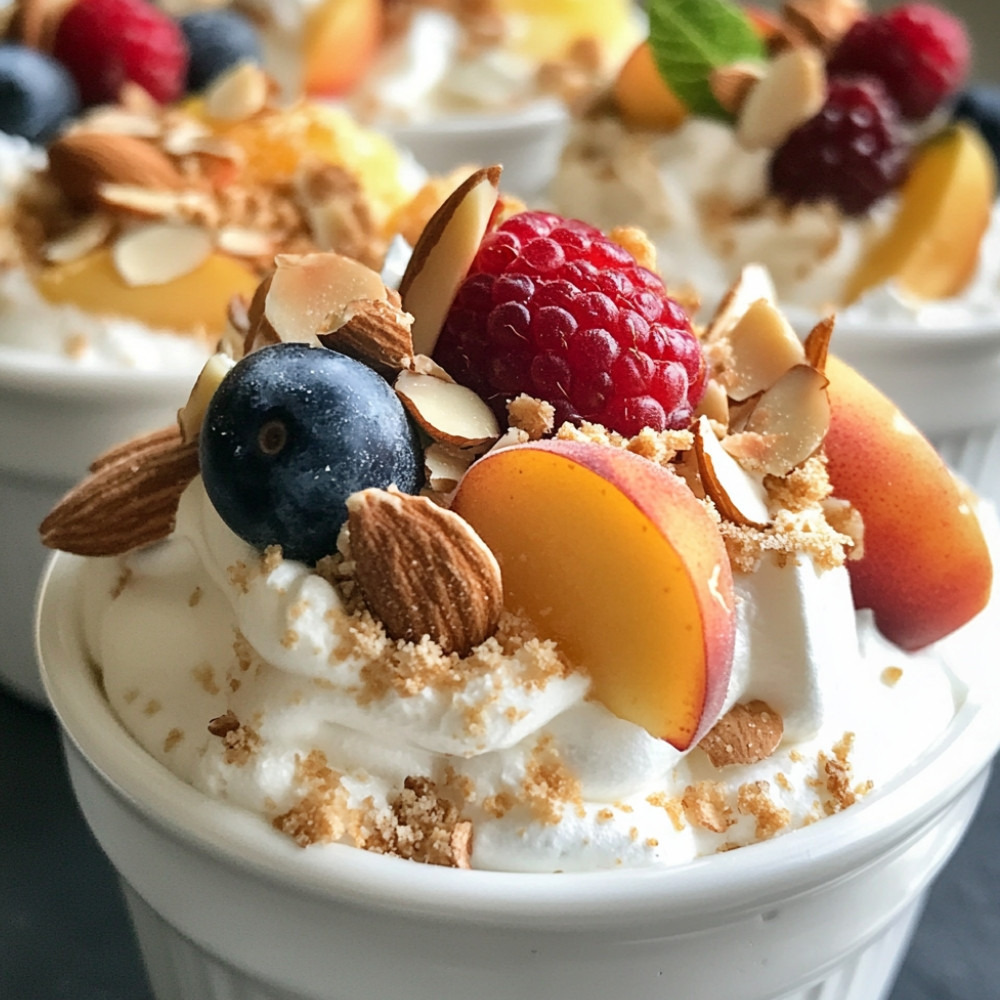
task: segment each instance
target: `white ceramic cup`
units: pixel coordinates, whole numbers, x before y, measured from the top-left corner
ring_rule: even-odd
[[[604,1000],[609,996],[705,1000],[883,1000],[891,988],[929,885],[954,850],[980,801],[1000,735],[1000,682],[974,628],[956,633],[949,661],[967,665],[968,692],[948,731],[896,779],[840,814],[774,840],[670,868],[541,875],[441,869],[340,845],[301,849],[257,816],[201,794],[154,760],[122,729],[82,648],[78,607],[79,558],[59,554],[51,562],[39,597],[38,640],[44,681],[62,728],[71,779],[83,813],[120,876],[157,1000],[399,1000],[439,1000],[473,995],[484,1000]]]
[[[462,165],[487,165],[498,163],[503,166],[503,191],[527,199],[538,198],[555,173],[569,126],[569,115],[562,103],[554,99],[541,99],[517,111],[459,116],[412,124],[375,123],[401,147],[410,151],[418,162],[431,174],[442,174]]]
[[[38,525],[60,497],[82,478],[92,460],[105,449],[139,433],[168,425],[187,398],[196,373],[82,369],[68,361],[0,345],[0,519],[4,527],[4,544],[0,548],[0,578],[4,598],[0,605],[0,681],[16,694],[40,707],[47,703],[35,662],[32,629],[32,606],[46,551],[39,541]]]

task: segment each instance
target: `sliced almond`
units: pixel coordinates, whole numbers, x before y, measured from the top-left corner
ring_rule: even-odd
[[[43,252],[45,259],[51,263],[62,263],[78,259],[103,244],[111,233],[112,223],[106,216],[95,214],[87,217],[67,233],[45,245]]]
[[[350,258],[331,252],[300,255],[279,255],[275,260],[276,268],[264,295],[262,318],[270,325],[278,339],[284,342],[318,343],[318,334],[332,332],[342,325],[350,309],[360,300],[386,300],[387,292],[378,273]],[[255,320],[253,305],[251,303],[251,323]]]
[[[70,202],[81,205],[91,205],[96,202],[99,185],[106,182],[133,185],[156,190],[177,190],[183,186],[183,179],[169,157],[153,144],[142,139],[126,135],[77,131],[60,136],[49,148],[49,175]]]
[[[204,108],[206,116],[212,119],[230,122],[241,121],[252,117],[265,108],[269,96],[270,86],[266,76],[258,66],[250,62],[242,62],[218,77],[204,93]]]
[[[746,399],[759,391],[767,389],[791,367],[804,361],[803,347],[794,330],[777,308],[765,299],[760,299],[750,306],[729,332],[732,369],[726,376],[725,382],[729,397],[738,401]]]
[[[198,451],[196,442],[184,444],[177,426],[127,442],[94,462],[93,472],[61,500],[40,525],[41,540],[47,547],[85,556],[103,556],[116,555],[164,538],[173,530],[178,502],[184,489],[198,472]]]
[[[177,418],[182,441],[187,444],[198,440],[205,415],[216,390],[235,363],[232,358],[223,353],[216,353],[208,359],[198,376],[185,405],[178,411]]]
[[[791,131],[818,113],[826,99],[826,78],[824,61],[820,52],[812,47],[798,46],[789,49],[775,57],[768,65],[766,75],[748,92],[736,123],[736,136],[741,145],[748,149],[773,149],[782,143]]]
[[[485,402],[470,389],[452,382],[447,382],[430,375],[424,375],[402,370],[393,386],[407,410],[432,439],[464,447],[495,441],[500,435],[500,428],[493,412]]]
[[[425,451],[425,471],[426,481],[431,490],[441,493],[449,493],[454,490],[474,459],[474,455],[451,445],[434,441]]]
[[[807,41],[823,50],[828,51],[844,36],[851,26],[865,14],[865,5],[857,0],[792,0],[782,5],[782,14],[789,25],[800,33]]]
[[[701,401],[695,411],[695,418],[705,416],[725,429],[729,429],[730,419],[730,410],[727,392],[720,382],[713,378],[708,380],[705,391]]]
[[[219,213],[214,201],[206,192],[192,190],[173,191],[150,189],[137,185],[105,182],[98,185],[96,192],[97,201],[105,208],[135,218],[176,221],[211,220]]]
[[[411,333],[412,317],[385,299],[363,299],[349,305],[343,315],[346,319],[335,331],[318,335],[318,340],[325,346],[361,360],[383,373],[396,372],[407,367],[412,360],[413,350]]]
[[[758,62],[740,62],[718,67],[711,71],[708,82],[712,94],[723,109],[733,115],[738,114],[751,90],[765,75],[765,66]]]
[[[729,521],[748,527],[765,528],[771,520],[766,501],[766,492],[761,481],[756,479],[722,448],[707,418],[702,416],[694,426],[694,449],[703,486],[706,493],[714,502],[721,515]]]
[[[733,764],[746,765],[758,762],[771,756],[780,744],[783,734],[783,722],[781,715],[760,699],[744,704],[735,704],[697,744],[709,757],[712,764],[718,768]]]
[[[390,490],[368,489],[351,495],[347,501],[348,521],[355,576],[370,611],[381,620],[390,638],[415,642],[428,635],[446,652],[465,655],[495,632],[504,599],[500,570],[494,555],[465,520],[425,498],[409,496]]]
[[[405,310],[414,316],[413,333],[415,352],[431,355],[449,309],[457,291],[479,249],[497,202],[501,167],[493,166],[476,171],[449,196],[429,220],[415,246],[399,287]]]
[[[830,405],[827,391],[828,379],[814,368],[803,364],[792,368],[764,393],[748,419],[745,428],[748,433],[763,435],[769,444],[761,469],[771,475],[784,476],[816,451],[825,438],[830,422]]]
[[[818,322],[807,336],[804,342],[804,352],[807,363],[821,372],[825,372],[826,363],[830,342],[835,324],[834,316],[828,316]]]
[[[273,241],[267,234],[256,230],[238,226],[225,226],[216,233],[216,244],[219,249],[233,256],[248,258],[265,257],[273,254],[275,249]]]
[[[120,105],[101,105],[87,112],[81,121],[82,131],[90,133],[102,133],[146,139],[156,139],[162,134],[162,127],[157,117],[149,112],[126,108]]]
[[[118,239],[112,248],[112,258],[116,269],[126,284],[136,287],[165,284],[197,269],[211,254],[213,247],[211,236],[201,227],[172,223],[151,223],[128,233]]]
[[[738,277],[728,289],[721,300],[705,331],[705,340],[713,340],[725,336],[753,303],[760,299],[764,299],[773,305],[776,303],[776,291],[769,272],[762,265],[752,264],[743,267]]]

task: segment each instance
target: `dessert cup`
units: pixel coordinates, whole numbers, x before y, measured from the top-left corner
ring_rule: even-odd
[[[6,541],[0,552],[0,577],[4,582],[4,601],[0,616],[0,633],[5,639],[0,661],[0,682],[35,705],[44,706],[46,702],[35,661],[32,640],[32,602],[46,553],[38,537],[38,526],[52,504],[80,478],[90,459],[130,434],[151,430],[169,423],[189,395],[192,371],[84,370],[51,358],[0,345],[0,421],[5,429],[0,441],[0,509],[5,523]]]
[[[50,562],[39,597],[38,648],[47,691],[61,723],[71,780],[88,823],[119,872],[157,1000],[337,1000],[365,996],[429,1000],[461,995],[475,982],[477,995],[492,1000],[530,996],[596,998],[615,993],[640,998],[673,994],[695,1000],[880,1000],[888,995],[928,888],[956,846],[976,810],[1000,736],[1000,697],[996,673],[981,655],[996,630],[996,601],[972,623],[943,641],[966,694],[947,732],[901,774],[854,807],[780,838],[676,866],[576,874],[531,875],[437,868],[340,845],[303,850],[254,815],[207,797],[177,778],[139,747],[110,710],[97,673],[85,654],[76,611],[80,558],[59,554]]]

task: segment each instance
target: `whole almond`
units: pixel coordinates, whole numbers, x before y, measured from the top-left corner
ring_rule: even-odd
[[[169,157],[153,144],[135,136],[80,131],[69,133],[56,140],[49,149],[49,175],[70,202],[87,208],[98,203],[98,188],[105,183],[139,186],[156,190],[177,190],[183,186],[183,178]]]
[[[417,642],[426,635],[439,644],[444,652],[464,655],[495,632],[502,607],[503,595],[499,565],[489,549],[465,520],[425,498],[372,488],[352,494],[347,500],[351,553],[355,563],[355,577],[370,611],[381,620],[390,638]]]

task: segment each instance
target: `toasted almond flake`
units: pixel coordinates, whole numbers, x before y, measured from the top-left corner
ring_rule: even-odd
[[[182,440],[185,444],[197,441],[206,412],[216,390],[235,363],[227,354],[216,353],[207,360],[197,378],[186,403],[178,412],[177,418]]]
[[[415,246],[399,287],[404,308],[415,317],[413,329],[414,348],[417,352],[430,355],[460,283],[465,277],[486,232],[497,201],[501,167],[494,166],[477,170],[449,196],[429,220]]]
[[[412,359],[407,369],[417,374],[430,375],[442,380],[450,382],[454,381],[446,371],[431,358],[423,354],[415,354]]]
[[[830,405],[827,392],[828,380],[824,375],[808,365],[802,364],[793,367],[762,395],[748,418],[745,429],[748,433],[763,435],[769,442],[762,470],[774,476],[784,476],[812,454],[822,444],[830,424]]]
[[[724,429],[728,429],[730,421],[730,411],[728,397],[725,389],[718,380],[711,378],[707,383],[705,393],[695,412],[695,417],[705,416]]]
[[[770,275],[765,267],[755,264],[744,266],[739,275],[724,295],[706,329],[705,340],[712,340],[725,336],[753,303],[760,299],[764,299],[773,305],[776,303],[776,291]]]
[[[393,490],[368,489],[351,495],[347,501],[351,550],[355,563],[355,576],[369,609],[381,620],[390,638],[416,642],[427,635],[446,652],[464,655],[495,632],[499,619],[503,596],[500,572],[495,557],[467,522],[424,497],[409,496]]]
[[[806,362],[819,371],[825,373],[826,362],[831,338],[835,324],[834,316],[828,316],[819,321],[812,329],[804,341],[804,350]]]
[[[820,52],[812,47],[796,46],[778,55],[768,64],[765,76],[749,92],[744,100],[736,126],[737,140],[747,149],[773,149],[782,143],[791,131],[818,113],[826,98],[826,80],[824,60]]]
[[[447,382],[430,375],[423,375],[408,371],[401,371],[393,386],[407,410],[432,439],[464,447],[495,441],[500,435],[500,429],[493,411],[470,389],[452,382]]]
[[[865,5],[854,0],[792,0],[782,5],[782,13],[788,24],[812,44],[824,50],[829,51],[838,42],[854,23],[865,14]]]
[[[730,397],[739,402],[769,387],[791,367],[804,361],[804,350],[794,330],[775,306],[765,299],[759,299],[751,305],[731,329],[728,335],[733,369],[726,373],[725,384]]]
[[[139,185],[104,182],[97,186],[96,198],[103,207],[132,217],[170,221],[188,221],[212,218],[216,213],[215,203],[207,193],[191,190],[172,191],[149,189]]]
[[[449,493],[454,490],[472,462],[474,457],[471,453],[462,451],[457,447],[434,441],[425,451],[425,473],[428,486],[437,493]]]
[[[183,444],[178,427],[173,426],[127,443],[101,456],[92,466],[92,473],[66,495],[40,525],[41,540],[47,547],[86,556],[116,555],[166,537],[172,530],[181,493],[198,471],[197,443]]]
[[[168,283],[197,269],[212,253],[212,240],[210,235],[200,227],[171,223],[151,223],[128,233],[118,239],[112,249],[113,262],[122,279],[130,286],[138,287]]]
[[[755,478],[722,448],[706,417],[702,416],[695,425],[694,449],[705,493],[713,500],[721,515],[728,520],[747,527],[765,528],[771,521],[766,500],[766,491],[761,481]]]
[[[144,111],[132,110],[115,105],[102,105],[88,112],[80,122],[83,130],[88,132],[112,134],[137,138],[154,139],[161,135],[162,127],[156,117]]]
[[[412,317],[385,299],[362,299],[348,305],[341,315],[344,321],[332,332],[320,334],[318,339],[324,346],[340,351],[371,365],[384,374],[397,372],[407,367],[412,359],[413,350],[411,333]]]
[[[60,263],[75,260],[102,245],[111,233],[112,227],[111,221],[105,216],[95,214],[87,217],[71,230],[59,238],[48,243],[42,251],[46,260],[52,263]]]
[[[731,114],[736,115],[742,107],[750,91],[763,78],[765,71],[764,65],[758,62],[740,62],[718,67],[709,74],[709,87],[713,95],[723,109]]]
[[[780,744],[783,734],[783,723],[782,716],[761,700],[754,700],[746,704],[735,704],[702,739],[698,745],[708,756],[714,766],[719,768],[732,764],[752,764],[771,756]]]
[[[195,119],[184,117],[176,120],[169,124],[162,136],[161,145],[165,151],[174,156],[183,156],[194,152],[198,144],[213,137],[211,129],[203,123]]]
[[[274,244],[270,236],[257,230],[236,226],[225,226],[216,233],[216,244],[219,249],[234,256],[251,258],[267,256],[274,253]]]
[[[269,85],[265,75],[258,66],[250,62],[242,62],[223,74],[213,82],[204,94],[204,106],[207,117],[218,120],[233,122],[250,118],[265,108],[269,95]]]
[[[318,343],[318,334],[332,332],[343,324],[351,306],[360,300],[386,299],[387,291],[378,273],[350,258],[332,252],[301,255],[278,255],[275,260],[276,267],[263,299],[263,316],[282,342]]]

